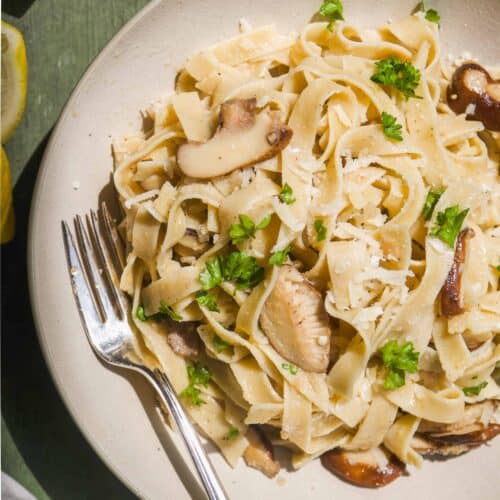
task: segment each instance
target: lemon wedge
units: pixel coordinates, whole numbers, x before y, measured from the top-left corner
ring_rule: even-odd
[[[14,215],[12,201],[12,191],[10,167],[8,159],[3,147],[1,148],[0,165],[0,183],[1,188],[0,199],[0,243],[5,243],[9,241],[13,238],[15,225],[14,220]]]
[[[20,31],[6,22],[2,21],[1,34],[1,47],[2,51],[1,64],[1,141],[3,145],[10,137],[19,123],[21,119],[25,106],[27,89],[27,63],[25,46],[23,37]]]

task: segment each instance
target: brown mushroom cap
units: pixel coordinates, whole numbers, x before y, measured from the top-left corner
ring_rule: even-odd
[[[405,465],[401,462],[393,455],[379,448],[363,452],[350,452],[339,449],[332,450],[327,452],[322,455],[321,460],[323,466],[344,480],[357,486],[369,488],[376,488],[387,485],[402,475],[405,471]],[[381,453],[386,459],[384,464],[378,463],[375,453]]]
[[[442,287],[440,299],[441,305],[441,312],[444,316],[449,317],[463,313],[464,311],[462,304],[461,283],[463,268],[466,256],[466,245],[468,240],[474,236],[474,231],[470,228],[464,228],[458,235],[453,264]]]
[[[500,131],[500,80],[494,80],[486,70],[481,66],[475,63],[465,63],[456,70],[447,91],[447,100],[450,107],[456,114],[466,112],[468,117],[482,122],[487,129],[494,131]]]
[[[257,114],[256,98],[249,99],[234,99],[226,101],[221,105],[218,127],[212,138],[205,142],[188,141],[180,146],[177,151],[177,162],[180,169],[185,175],[196,178],[210,178],[227,174],[236,169],[246,167],[271,158],[275,156],[287,146],[292,136],[292,130],[267,111]]]

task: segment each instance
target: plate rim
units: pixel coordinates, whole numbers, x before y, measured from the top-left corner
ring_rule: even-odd
[[[141,19],[159,6],[163,0],[151,0],[146,4],[118,30],[91,61],[66,100],[62,108],[43,154],[37,174],[29,211],[27,237],[27,271],[29,298],[36,334],[44,360],[56,389],[64,405],[78,429],[86,441],[112,474],[131,492],[141,499],[142,492],[134,485],[132,480],[120,473],[119,469],[98,441],[93,438],[92,434],[80,420],[78,416],[78,409],[71,403],[71,399],[68,395],[63,381],[58,375],[53,363],[42,327],[41,316],[36,298],[35,283],[35,268],[34,259],[35,221],[41,196],[42,180],[49,166],[48,161],[66,120],[69,115],[71,105],[75,103],[81,90],[91,78],[102,59],[107,57],[121,40]],[[179,483],[183,483],[179,478]]]

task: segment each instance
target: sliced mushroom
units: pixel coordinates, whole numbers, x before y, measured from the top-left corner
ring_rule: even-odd
[[[272,478],[276,476],[281,468],[279,462],[274,459],[274,451],[272,445],[265,435],[255,426],[250,426],[246,434],[246,438],[249,440],[249,445],[246,449],[243,455],[245,461],[248,466],[257,469],[264,473],[267,477]]]
[[[205,143],[189,141],[178,147],[177,154],[177,162],[179,167],[185,175],[197,178],[210,178],[226,174],[236,169],[246,167],[273,157],[287,146],[292,136],[292,130],[267,111],[256,114],[256,98],[250,99],[234,99],[226,101],[221,105],[218,128],[212,138]]]
[[[441,313],[447,317],[455,316],[464,312],[462,304],[461,283],[463,268],[466,256],[466,248],[467,240],[474,237],[474,231],[470,228],[464,228],[458,235],[453,264],[452,265],[441,291],[440,302],[441,300]]]
[[[280,269],[277,281],[271,294],[265,303],[260,320],[261,326],[272,345],[282,357],[306,371],[322,373],[326,371],[329,362],[330,344],[332,335],[328,316],[326,312],[321,294],[312,286],[296,268],[290,265],[283,265]]]
[[[452,424],[441,424],[423,420],[418,428],[418,432],[412,440],[412,446],[416,451],[429,456],[452,456],[459,455],[479,446],[492,439],[500,433],[500,426],[497,422],[497,414],[500,408],[500,402],[489,400],[483,402],[466,406],[464,416],[460,421]]]
[[[198,325],[196,322],[175,322],[168,319],[168,327],[167,342],[174,352],[182,357],[191,358],[195,358],[199,355],[200,349],[200,340],[196,330]]]
[[[486,70],[478,64],[472,63],[466,63],[458,68],[455,72],[447,92],[447,99],[449,107],[456,113],[467,113],[467,116],[482,122],[487,129],[494,131],[500,131],[500,80],[494,80]]]
[[[398,460],[395,456],[380,448],[374,448],[374,449],[362,452],[354,452],[337,449],[329,451],[322,455],[321,460],[323,466],[344,480],[357,486],[372,488],[376,488],[387,485],[396,479],[404,473],[406,469],[404,464]]]

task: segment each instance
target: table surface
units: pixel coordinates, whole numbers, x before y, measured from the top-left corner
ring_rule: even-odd
[[[89,64],[110,39],[149,0],[2,0],[2,19],[18,27],[25,36],[29,69],[29,84],[26,110],[21,124],[5,147],[11,164],[14,185],[14,203],[17,222],[15,240],[1,248],[2,292],[1,296],[2,328],[1,344],[2,436],[2,469],[21,483],[39,499],[126,499],[134,497],[101,461],[86,441],[71,418],[54,386],[41,353],[32,318],[28,294],[26,260],[27,228],[31,199],[38,169],[49,136],[66,100]]]

